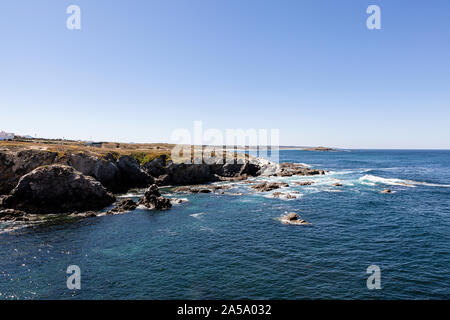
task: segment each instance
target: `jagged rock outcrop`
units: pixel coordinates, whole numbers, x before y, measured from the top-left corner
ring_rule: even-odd
[[[108,189],[108,190],[116,192],[125,190],[121,181],[121,173],[115,162],[110,160],[100,158],[82,153],[69,155],[67,160],[67,164],[73,167],[77,170],[86,175],[92,176],[97,180],[102,183],[102,185]]]
[[[117,214],[135,210],[137,207],[137,203],[135,202],[131,199],[124,199],[120,201],[114,206],[114,208],[108,211],[107,214]]]
[[[153,184],[145,191],[144,196],[139,199],[138,204],[150,209],[165,210],[171,208],[172,206],[170,199],[161,196],[159,189],[156,184]]]
[[[7,194],[15,187],[22,176],[30,172],[39,166],[52,164],[58,161],[58,154],[54,152],[50,152],[41,150],[21,150],[23,151],[11,152],[0,152],[0,194]]]
[[[212,173],[220,176],[221,177],[231,177],[250,176],[254,176],[258,175],[258,171],[261,170],[259,166],[247,160],[242,163],[235,163],[215,164],[211,165],[211,169]]]
[[[326,171],[317,169],[312,169],[303,165],[294,163],[283,163],[280,165],[280,169],[277,175],[285,177],[289,176],[298,175],[306,176],[317,175],[323,175],[327,172]]]
[[[211,171],[209,165],[205,164],[188,164],[180,163],[182,164],[171,163],[166,169],[167,175],[166,180],[166,184],[179,185],[188,185],[205,183],[215,181],[217,181],[217,179]]]
[[[121,174],[121,178],[120,182],[124,191],[132,187],[146,187],[149,185],[154,183],[154,178],[143,170],[142,169],[136,159],[131,156],[123,156],[118,159],[117,164]]]
[[[63,213],[76,211],[99,210],[109,205],[115,201],[114,196],[105,189],[100,182],[89,176],[87,176],[69,166],[63,165],[52,165],[40,167],[25,175],[20,179],[17,185],[6,198],[2,201],[4,207],[20,210],[30,213],[38,213],[42,214],[55,213]]]
[[[166,155],[162,155],[158,157],[157,157],[151,161],[145,164],[142,168],[143,170],[155,178],[166,174],[165,166],[167,165],[167,160],[168,160]]]

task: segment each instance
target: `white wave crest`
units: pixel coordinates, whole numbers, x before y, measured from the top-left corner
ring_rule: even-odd
[[[411,180],[407,180],[392,178],[384,178],[372,175],[365,175],[359,179],[360,182],[364,184],[373,185],[378,183],[382,184],[391,185],[397,185],[401,186],[414,187],[417,185],[421,185],[435,187],[446,187],[446,188],[450,187],[450,185],[444,184],[438,184],[423,182],[419,182]]]
[[[199,217],[203,215],[207,213],[201,212],[200,213],[196,213],[189,215],[192,217],[197,218],[201,218]]]

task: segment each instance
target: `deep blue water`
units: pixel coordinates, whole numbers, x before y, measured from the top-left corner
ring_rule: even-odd
[[[248,184],[236,184],[231,192],[245,192],[245,195],[223,194],[175,195],[188,198],[189,202],[174,206],[169,212],[137,210],[128,214],[90,218],[80,221],[49,223],[0,234],[0,299],[176,299],[275,299],[448,299],[450,295],[450,151],[419,151],[353,150],[349,152],[333,152],[281,151],[280,160],[305,163],[331,171],[329,175],[317,177],[293,177],[279,180],[291,182],[291,188],[281,190],[301,192],[298,199],[288,201],[270,198],[267,194],[250,194]],[[66,267],[74,264],[81,267],[81,290],[73,291],[66,288]],[[366,268],[373,263],[381,268],[381,290],[368,290],[366,286]],[[299,213],[312,226],[294,226],[281,224],[277,219],[286,211]],[[292,181],[317,181],[312,186],[292,186]],[[394,194],[380,194],[385,187],[393,190]],[[335,179],[340,179],[344,187],[334,187]]]

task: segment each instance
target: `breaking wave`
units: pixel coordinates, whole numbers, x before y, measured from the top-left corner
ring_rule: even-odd
[[[423,182],[419,182],[411,180],[407,180],[392,178],[384,178],[372,175],[365,175],[359,179],[360,182],[371,185],[374,185],[378,183],[380,184],[393,185],[405,186],[410,187],[414,187],[417,185],[421,185],[435,187],[446,187],[446,188],[450,187],[450,185],[446,184],[439,184]]]

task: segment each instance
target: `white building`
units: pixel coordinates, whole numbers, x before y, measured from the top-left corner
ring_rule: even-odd
[[[2,131],[0,131],[0,141],[5,140],[13,140],[15,136],[14,133],[9,133]]]

